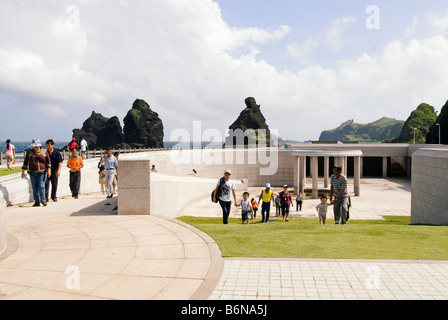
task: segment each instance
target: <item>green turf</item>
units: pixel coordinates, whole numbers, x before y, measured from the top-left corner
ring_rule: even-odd
[[[7,168],[1,168],[0,171],[0,177],[1,177],[17,173],[20,173],[22,171],[21,167],[13,167],[12,170],[8,170]]]
[[[221,219],[215,218],[181,217],[180,220],[197,228],[211,236],[218,244],[224,257],[294,258],[356,259],[388,259],[411,260],[448,260],[448,227],[420,226],[410,225],[410,217],[385,217],[386,220],[350,220],[347,225],[335,225],[333,220],[327,220],[327,225],[319,225],[318,220],[310,220],[296,219],[285,222],[273,219],[267,224],[255,219],[250,225],[242,225],[240,219],[229,219],[229,225],[223,225]]]

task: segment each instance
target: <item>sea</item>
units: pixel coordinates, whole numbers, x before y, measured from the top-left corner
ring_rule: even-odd
[[[201,148],[210,147],[214,147],[218,148],[222,146],[224,142],[210,142],[204,141],[200,143],[184,143],[176,141],[165,141],[164,144],[164,148],[170,149],[174,147],[179,148],[177,147],[186,148],[197,148],[201,145]],[[13,141],[12,143],[16,149],[16,153],[20,154],[24,152],[30,148],[30,142],[17,142]],[[68,142],[55,142],[55,149],[59,150],[67,146]],[[2,153],[5,145],[1,146]]]

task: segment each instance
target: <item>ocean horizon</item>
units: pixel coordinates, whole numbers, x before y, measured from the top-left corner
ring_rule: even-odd
[[[187,142],[169,141],[164,141],[164,148],[170,149],[174,147],[191,148],[198,147],[199,145],[203,148],[208,147],[221,147],[225,142],[212,142],[208,141],[198,142],[190,142],[192,143]],[[15,147],[16,153],[22,153],[29,149],[31,142],[17,141],[12,141],[12,143]],[[55,142],[55,149],[59,150],[67,146],[68,142]],[[0,149],[2,153],[6,144],[4,142]],[[46,142],[42,141],[43,145]]]

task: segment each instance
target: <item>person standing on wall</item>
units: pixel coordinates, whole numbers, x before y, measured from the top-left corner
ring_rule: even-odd
[[[109,199],[113,197],[113,184],[114,178],[118,171],[118,161],[113,154],[111,149],[109,148],[108,148],[105,153],[103,161],[104,161],[104,167],[106,171],[105,174],[105,183],[106,187],[107,199]]]
[[[219,180],[215,189],[213,193],[213,202],[219,202],[222,209],[223,215],[223,224],[228,224],[228,218],[230,214],[232,201],[231,198],[231,192],[233,195],[234,203],[237,207],[236,195],[235,191],[236,187],[235,183],[230,179],[231,175],[231,170],[226,170],[223,177]]]
[[[49,201],[49,197],[50,183],[51,181],[51,199],[55,202],[57,202],[57,196],[58,180],[60,176],[62,164],[63,160],[60,152],[54,149],[54,140],[50,139],[46,141],[46,147],[50,158],[51,168],[51,176],[46,180],[45,185],[45,193],[47,201]]]
[[[266,183],[266,189],[262,190],[262,191],[259,198],[259,203],[262,203],[262,207],[261,211],[262,215],[262,222],[264,222],[268,223],[270,214],[271,202],[272,201],[275,207],[275,201],[273,193],[270,183]]]
[[[333,170],[333,174],[331,177],[330,202],[330,203],[334,204],[334,214],[335,224],[339,224],[339,220],[341,220],[341,224],[345,225],[347,221],[348,199],[349,198],[347,184],[347,179],[342,173],[342,166],[335,166]],[[333,201],[333,194],[335,198]]]

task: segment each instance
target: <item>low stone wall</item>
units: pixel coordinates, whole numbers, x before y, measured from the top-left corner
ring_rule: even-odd
[[[185,176],[181,177],[150,172],[151,164],[151,160],[142,160],[120,159],[118,175],[119,185],[118,210],[118,215],[154,215],[169,218],[178,218],[183,210],[189,205],[197,200],[210,195],[217,183],[220,176],[217,178],[211,179]],[[238,190],[247,190],[248,186],[247,180],[234,180]]]
[[[5,225],[6,207],[6,203],[1,197],[0,200],[0,255],[6,250],[7,246],[7,235]]]
[[[440,149],[421,149],[414,153],[412,159],[412,191],[411,224],[421,224],[443,226],[448,226],[448,150]]]
[[[32,202],[33,200],[33,194],[31,185],[28,174],[24,179],[21,178],[21,174],[14,174],[0,179],[0,198],[6,201],[7,205],[17,205]],[[81,181],[80,194],[84,193],[97,192],[101,190],[98,180],[98,159],[84,160],[84,167],[81,171]],[[58,197],[70,196],[71,192],[69,186],[69,170],[66,166],[66,163],[63,163],[61,173],[58,184]]]

